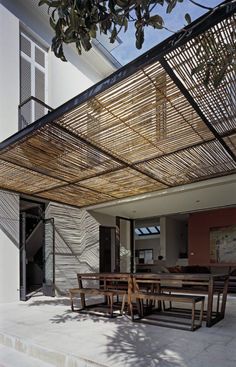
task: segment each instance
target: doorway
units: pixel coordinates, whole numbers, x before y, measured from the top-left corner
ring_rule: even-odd
[[[54,269],[54,224],[52,219],[45,219],[45,204],[40,202],[21,198],[20,203],[20,299],[25,301],[26,300],[39,291],[41,291],[46,295],[54,295],[55,272]]]
[[[101,273],[105,273],[116,272],[117,264],[117,259],[116,238],[116,227],[100,226],[99,229],[99,240],[100,252],[99,250],[100,256],[99,263],[100,265],[99,270]]]

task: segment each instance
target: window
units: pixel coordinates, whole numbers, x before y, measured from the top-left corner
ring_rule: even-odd
[[[35,97],[41,101],[47,103],[47,52],[44,47],[28,35],[23,32],[20,35],[20,104],[21,104],[31,97]],[[35,101],[31,100],[21,107],[19,124],[20,129],[35,121],[47,113],[42,105]]]
[[[135,234],[139,236],[155,235],[160,234],[160,226],[147,226],[149,227],[145,227],[135,228]]]

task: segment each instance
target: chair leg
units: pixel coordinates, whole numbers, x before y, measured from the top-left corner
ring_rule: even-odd
[[[74,309],[73,298],[72,294],[70,294],[70,298],[71,308],[72,312],[74,312]]]
[[[132,321],[134,321],[134,317],[133,308],[132,299],[130,299],[129,303],[129,307],[128,305],[130,313]],[[137,304],[137,301],[136,302]]]
[[[203,325],[202,324],[204,309],[204,298],[201,303],[201,307],[199,321],[199,326]]]
[[[140,303],[141,317],[144,317],[144,306],[143,299],[140,299]]]
[[[85,309],[86,308],[85,295],[84,293],[80,293],[80,296],[82,309]]]
[[[110,297],[109,295],[110,305],[110,316],[112,319],[113,315],[113,295],[111,295]]]
[[[141,299],[137,298],[136,299],[136,304],[139,317],[140,319],[142,317],[141,304]]]

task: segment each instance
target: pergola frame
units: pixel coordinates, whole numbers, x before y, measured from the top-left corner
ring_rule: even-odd
[[[61,106],[7,139],[0,144],[0,163],[3,173],[0,183],[1,189],[15,192],[66,204],[82,207],[184,184],[203,180],[236,172],[236,105],[235,99],[231,95],[236,85],[235,72],[229,74],[225,83],[218,93],[212,89],[206,90],[199,79],[188,76],[191,62],[197,62],[195,55],[190,59],[189,54],[194,47],[195,39],[209,31],[215,38],[225,31],[225,38],[235,24],[236,3],[218,9],[212,14],[206,14],[181,31],[175,34],[138,58]],[[21,171],[23,176],[27,176],[35,187],[30,190],[21,177]],[[133,145],[136,140],[138,145],[140,140],[140,150]],[[122,142],[115,144],[113,135]],[[187,76],[184,81],[182,76],[185,71]],[[226,122],[221,124],[221,114]],[[14,177],[19,170],[19,178]]]

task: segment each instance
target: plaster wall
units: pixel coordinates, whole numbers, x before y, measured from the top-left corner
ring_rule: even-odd
[[[0,191],[0,303],[7,302],[19,301],[19,196],[13,194]]]
[[[186,225],[185,223],[169,217],[166,217],[166,262],[168,266],[175,266],[179,258],[180,253],[184,251],[185,247],[186,235]]]
[[[141,239],[135,240],[135,250],[146,249],[152,249],[153,251],[153,260],[156,261],[158,260],[158,256],[160,255],[160,238],[156,237],[157,238],[147,239]]]
[[[94,84],[92,78],[85,75],[79,70],[70,62],[64,63],[61,60],[57,59],[51,51],[49,51],[48,56],[48,104],[53,108],[55,108],[66,102],[83,91],[87,89]]]
[[[4,7],[0,3],[0,81],[0,141],[1,141],[7,138],[18,130],[18,115],[19,93],[19,20]]]
[[[100,213],[97,213],[92,211],[88,211],[88,212],[94,219],[98,221],[100,225],[112,227],[115,227],[116,225],[116,217]]]

